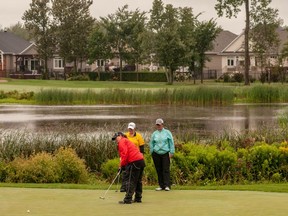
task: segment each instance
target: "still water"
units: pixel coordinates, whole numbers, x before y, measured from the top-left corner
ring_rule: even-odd
[[[33,132],[37,132],[44,128],[52,131],[67,127],[69,125],[87,125],[96,132],[104,129],[108,132],[125,131],[128,123],[131,121],[135,122],[139,131],[154,131],[154,123],[156,118],[163,118],[166,127],[172,131],[181,130],[188,130],[198,135],[203,135],[216,134],[225,131],[234,131],[239,132],[245,130],[253,130],[265,125],[272,125],[277,123],[277,117],[288,110],[288,104],[240,104],[231,106],[211,107],[179,106],[154,105],[126,106],[99,105],[95,106],[58,106],[0,105],[0,128],[5,129],[27,129]]]

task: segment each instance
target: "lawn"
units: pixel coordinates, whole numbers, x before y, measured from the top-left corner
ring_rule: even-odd
[[[54,216],[66,216],[115,215],[119,216],[126,215],[155,215],[159,216],[164,215],[168,216],[172,215],[207,216],[271,216],[273,215],[278,216],[287,215],[288,207],[286,203],[288,199],[288,193],[267,192],[216,190],[172,190],[168,192],[164,191],[157,192],[151,189],[145,189],[143,193],[143,203],[137,203],[130,205],[121,205],[117,202],[123,199],[124,194],[111,189],[107,194],[104,200],[98,198],[104,194],[105,190],[62,189],[28,188],[16,188],[0,187],[0,211],[2,216],[19,216],[23,215]]]
[[[92,89],[115,88],[132,88],[137,89],[170,88],[187,87],[200,86],[198,85],[194,85],[192,81],[190,82],[176,82],[172,85],[167,85],[167,83],[159,82],[130,82],[124,81],[126,82],[114,81],[75,81],[53,80],[34,80],[8,79],[8,82],[0,82],[0,90],[7,91],[17,90],[18,91],[39,91],[40,89],[53,88],[57,88],[80,89]],[[205,85],[244,85],[242,84],[231,84],[217,83],[212,80],[208,80],[210,81],[205,81]],[[199,81],[196,83],[199,84]]]

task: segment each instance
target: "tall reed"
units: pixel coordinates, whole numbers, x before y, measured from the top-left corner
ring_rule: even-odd
[[[53,104],[57,105],[62,104],[157,104],[200,105],[217,105],[232,104],[234,97],[233,88],[227,87],[203,87],[190,88],[163,89],[153,90],[125,89],[106,89],[97,92],[90,89],[85,91],[69,90],[61,90],[55,89],[43,90],[35,94],[35,100],[37,104],[47,104],[49,105]]]

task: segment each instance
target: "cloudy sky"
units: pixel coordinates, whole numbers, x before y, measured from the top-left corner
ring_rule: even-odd
[[[166,4],[172,4],[176,7],[189,7],[193,8],[194,14],[202,13],[198,20],[208,20],[212,18],[217,18],[217,22],[223,29],[228,30],[234,33],[238,34],[244,29],[245,23],[245,16],[243,12],[239,14],[237,19],[218,18],[216,13],[214,7],[216,0],[161,0]],[[91,7],[91,15],[96,18],[100,17],[100,16],[104,17],[109,14],[114,13],[120,7],[124,6],[125,4],[129,5],[129,10],[134,10],[138,8],[142,11],[149,11],[152,7],[153,0],[93,0],[93,4]],[[29,5],[33,0],[1,0],[0,17],[0,29],[13,25],[19,22],[23,23],[21,18],[25,10],[29,9]],[[288,13],[287,0],[272,0],[271,6],[279,10],[279,15],[284,21],[284,25],[288,25]]]

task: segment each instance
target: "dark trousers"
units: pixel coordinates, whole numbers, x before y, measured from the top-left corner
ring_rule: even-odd
[[[159,185],[163,190],[165,187],[169,187],[170,189],[170,160],[169,153],[163,154],[163,155],[153,152],[152,155],[153,161],[157,172],[158,178],[158,183]]]
[[[129,179],[126,182],[126,194],[124,200],[125,201],[129,202],[132,201],[132,198],[135,192],[135,200],[140,201],[141,201],[142,197],[142,193],[143,189],[142,188],[142,180],[143,172],[145,165],[145,164],[144,160],[138,160],[127,165],[125,171],[125,179]]]
[[[126,192],[126,185],[129,179],[129,175],[126,175],[126,168],[125,166],[125,170],[123,170],[121,174],[122,174],[122,182],[121,189],[120,187],[121,192],[125,192],[124,191]]]

